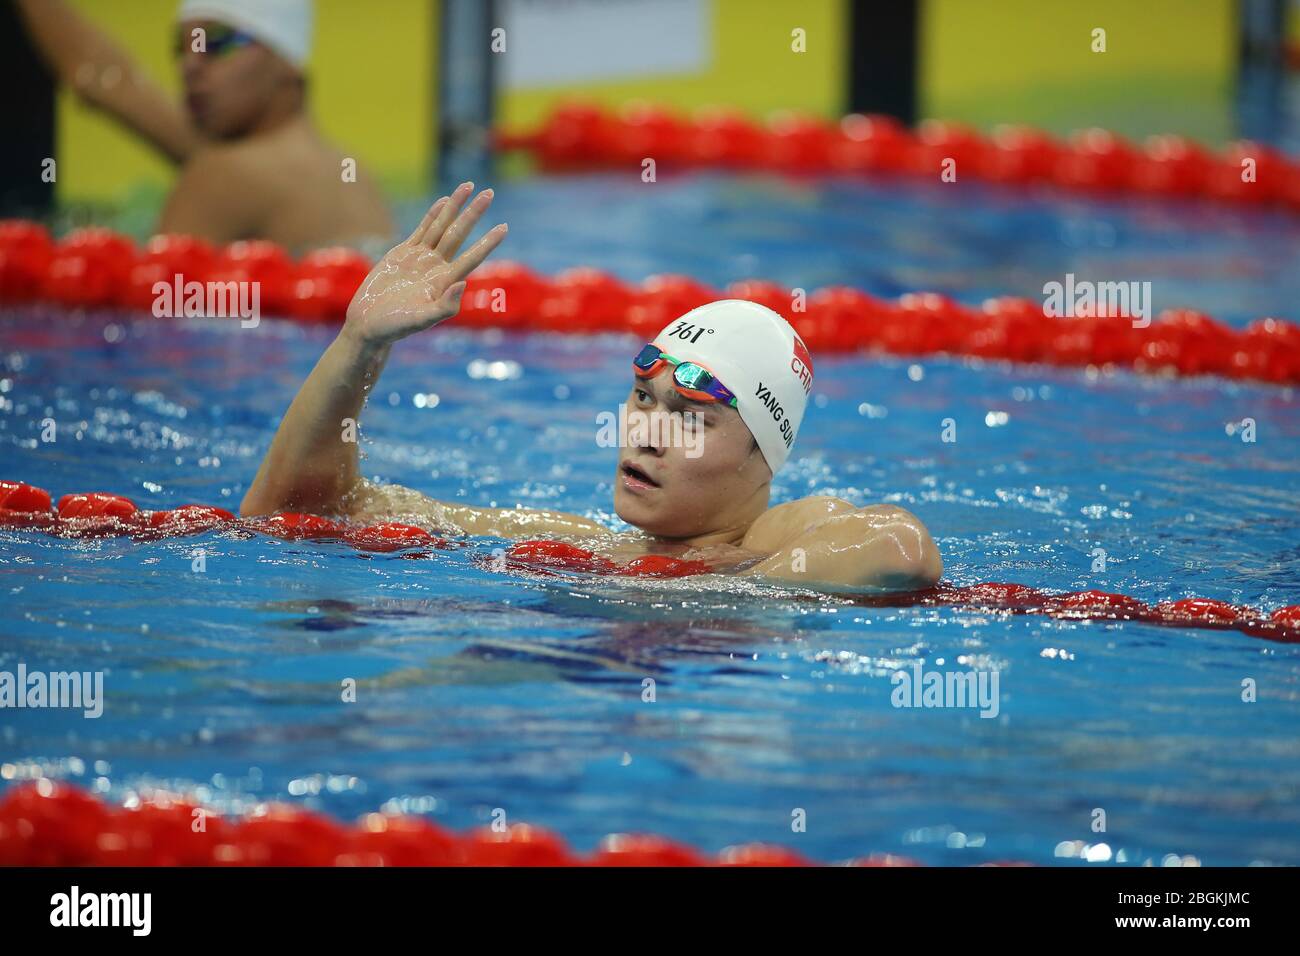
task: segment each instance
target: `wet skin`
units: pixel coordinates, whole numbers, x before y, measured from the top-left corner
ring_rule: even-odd
[[[614,499],[617,514],[640,531],[619,535],[582,516],[536,509],[476,508],[436,501],[412,489],[371,483],[361,476],[356,442],[340,442],[340,422],[358,417],[395,341],[451,319],[458,312],[465,277],[503,241],[507,227],[498,224],[463,254],[460,247],[492,201],[491,189],[470,200],[474,186],[467,182],[435,203],[413,234],[380,261],[350,303],[346,324],[295,397],[240,508],[245,516],[288,510],[342,515],[365,521],[398,520],[450,532],[511,538],[558,537],[620,560],[653,553],[706,560],[721,572],[776,579],[819,589],[921,589],[935,584],[942,572],[941,556],[924,525],[911,512],[889,505],[859,507],[836,497],[814,496],[768,508],[772,474],[737,411],[714,403],[692,403],[679,394],[664,373],[652,379],[634,378],[627,407],[648,413],[693,411],[703,416],[703,453],[692,457],[683,443],[654,442],[652,430],[629,428],[619,448]]]
[[[383,197],[362,168],[346,179],[343,174],[345,155],[321,136],[310,119],[304,77],[298,67],[257,41],[219,51],[214,41],[205,52],[195,50],[193,31],[202,27],[205,39],[218,40],[222,26],[210,21],[189,21],[171,26],[183,96],[179,99],[160,87],[96,20],[103,12],[87,15],[66,0],[12,0],[29,39],[58,83],[76,93],[81,103],[113,119],[177,167],[178,175],[155,231],[188,234],[219,243],[248,238],[268,238],[295,253],[321,245],[391,243],[395,228]]]

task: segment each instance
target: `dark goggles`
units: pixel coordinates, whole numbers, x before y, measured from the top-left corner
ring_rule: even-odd
[[[256,42],[256,38],[250,34],[222,24],[212,23],[202,27],[205,33],[204,42],[206,55],[223,56]],[[181,30],[176,37],[174,53],[178,60],[193,49],[193,38],[191,33]]]

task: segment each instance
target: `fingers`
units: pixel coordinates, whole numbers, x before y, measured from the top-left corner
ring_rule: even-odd
[[[459,213],[466,199],[473,193],[473,182],[464,182],[456,188],[434,217],[417,242],[432,249],[437,246],[450,224]]]
[[[490,253],[502,242],[508,231],[508,226],[503,223],[494,227],[452,263],[451,275],[456,280],[464,279],[487,258]]]
[[[408,238],[408,243],[415,245],[427,230],[441,209],[447,203],[447,197],[442,197],[433,203],[429,210],[426,212],[420,223]]]
[[[447,288],[436,304],[438,309],[451,315],[458,313],[462,297],[467,286],[465,282],[460,281]]]
[[[434,249],[448,261],[455,257],[465,239],[491,204],[494,194],[493,189],[486,189],[473,199],[447,230]]]

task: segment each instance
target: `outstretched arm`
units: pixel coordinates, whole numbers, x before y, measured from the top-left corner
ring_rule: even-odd
[[[506,226],[498,225],[462,255],[455,257],[461,243],[491,202],[491,190],[483,191],[459,217],[462,204],[472,191],[472,184],[464,183],[449,197],[439,198],[410,237],[385,255],[363,282],[349,306],[344,326],[304,383],[286,413],[240,510],[247,516],[291,508],[329,514],[345,511],[348,497],[356,491],[360,478],[357,442],[343,440],[354,432],[364,401],[383,370],[392,344],[401,338],[444,321],[457,313],[466,278],[505,236]]]
[[[318,362],[287,411],[240,509],[244,516],[291,510],[379,519],[399,516],[421,516],[444,529],[511,537],[532,533],[591,534],[604,531],[599,525],[576,516],[520,510],[467,508],[443,504],[403,488],[371,485],[361,478],[357,443],[353,439],[363,404],[380,376],[394,341],[445,321],[457,313],[467,277],[505,237],[507,226],[498,224],[463,254],[459,248],[492,201],[492,190],[483,191],[461,211],[474,186],[465,182],[449,197],[438,199],[409,238],[392,249],[373,269],[352,300],[343,329]]]
[[[16,0],[16,5],[32,41],[60,83],[72,88],[85,103],[109,113],[177,164],[186,160],[202,142],[181,107],[138,67],[134,60],[103,31],[63,0]]]
[[[776,507],[763,516],[746,537],[745,547],[761,552],[771,552],[771,556],[743,573],[813,586],[822,585],[877,588],[893,590],[918,590],[934,586],[944,570],[938,549],[922,522],[906,510],[889,504],[858,508],[840,498],[814,497]]]

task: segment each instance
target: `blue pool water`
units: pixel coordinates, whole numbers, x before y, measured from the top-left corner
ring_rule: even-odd
[[[707,849],[768,840],[824,861],[884,850],[943,865],[1006,859],[1077,864],[1079,852],[1111,863],[1300,864],[1300,648],[1230,632],[1058,621],[951,609],[870,607],[755,583],[534,578],[494,572],[475,561],[501,543],[487,538],[425,560],[359,553],[345,546],[210,534],[171,541],[65,540],[0,529],[0,670],[104,670],[107,707],[98,721],[65,711],[0,711],[0,784],[44,771],[123,798],[148,785],[190,789],[221,808],[285,798],[346,818],[386,805],[416,810],[457,829],[485,821],[493,810],[554,829],[583,851],[609,831],[657,831]],[[1012,581],[1057,590],[1097,587],[1153,600],[1195,595],[1270,608],[1300,602],[1300,418],[1295,390],[1213,380],[1171,380],[931,359],[822,358],[800,445],[774,485],[774,501],[815,493],[907,506],[933,529],[951,582]],[[1298,320],[1300,224],[1284,217],[1200,206],[1113,204],[988,191],[687,176],[650,185],[598,176],[498,184],[497,216],[512,223],[506,253],[545,273],[590,263],[630,280],[676,270],[717,285],[754,275],[805,288],[844,282],[881,294],[932,288],[973,303],[990,294],[1037,295],[1045,281],[1076,277],[1152,280],[1156,306],[1195,305],[1238,326],[1267,313]],[[104,490],[127,494],[146,509],[199,501],[236,509],[288,401],[330,338],[329,330],[268,321],[257,327],[29,309],[0,312],[0,475],[63,492]],[[596,445],[596,416],[624,399],[632,339],[472,334],[449,326],[399,345],[364,418],[365,471],[451,501],[564,508],[610,523],[613,453]],[[995,668],[1000,678],[1000,714],[893,708],[890,673],[919,659],[935,669]],[[1246,445],[1228,426],[1251,417],[1258,441]],[[340,680],[358,680],[357,702],[340,702]],[[57,420],[57,442],[39,441],[43,418]],[[957,443],[940,442],[942,419],[957,421]],[[191,573],[193,548],[206,550],[206,573]],[[1257,682],[1258,702],[1242,702],[1242,679]],[[1107,571],[1091,571],[1095,547],[1108,553]],[[1106,810],[1107,832],[1093,833],[1094,808]],[[656,680],[656,701],[642,702],[643,678]],[[807,832],[791,832],[792,813],[802,809]]]

